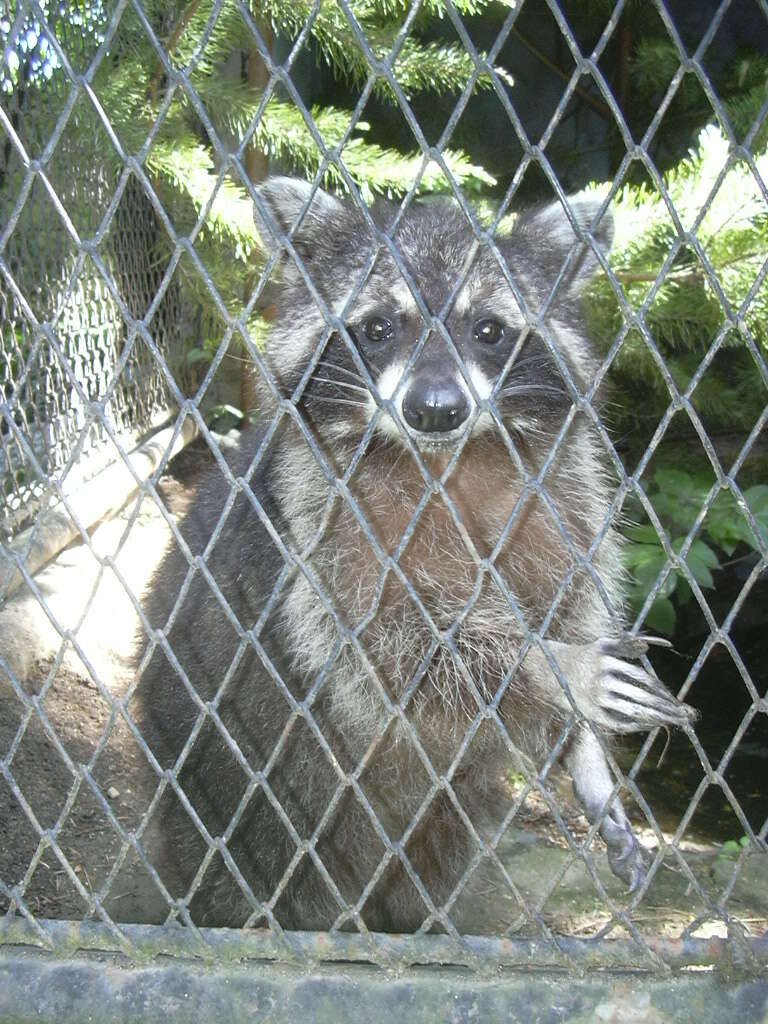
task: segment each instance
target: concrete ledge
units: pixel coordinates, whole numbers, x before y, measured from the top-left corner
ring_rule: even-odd
[[[168,1024],[196,1022],[280,1024],[360,1024],[406,1024],[487,1024],[498,1021],[525,1024],[605,1021],[620,1024],[670,1024],[677,1022],[763,1024],[768,1020],[768,979],[728,983],[714,973],[693,972],[659,980],[640,973],[594,975],[580,978],[564,974],[505,971],[489,980],[462,969],[423,968],[392,976],[374,968],[354,964],[310,970],[267,964],[217,968],[186,964],[148,967],[119,966],[112,962],[47,962],[35,953],[0,961],[0,1019],[6,1024],[49,1023],[54,1024]]]

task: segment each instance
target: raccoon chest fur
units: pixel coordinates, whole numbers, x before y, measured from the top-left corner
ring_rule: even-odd
[[[427,493],[421,472],[398,453],[382,452],[377,463],[372,456],[350,486],[357,507],[337,497],[323,501],[324,486],[313,455],[301,473],[276,471],[282,506],[301,509],[301,534],[296,533],[314,580],[297,572],[282,605],[284,635],[292,637],[295,668],[312,677],[327,667],[333,651],[343,644],[328,685],[340,717],[359,726],[362,711],[366,712],[369,736],[381,730],[387,714],[371,677],[374,672],[391,699],[399,702],[411,686],[410,714],[417,716],[438,764],[452,745],[445,738],[460,736],[478,709],[478,701],[492,701],[502,683],[517,694],[518,714],[512,728],[522,738],[550,731],[550,715],[545,698],[516,668],[520,643],[526,628],[538,629],[550,606],[558,584],[573,561],[539,497],[523,495],[523,486],[499,462],[507,456],[469,446],[445,487],[446,494]],[[571,627],[564,613],[549,630],[565,636]],[[357,639],[343,641],[337,621]],[[519,621],[510,611],[510,596],[520,613]],[[573,590],[584,584],[576,575]],[[564,612],[573,600],[565,597]],[[327,600],[317,592],[321,583]],[[311,511],[307,493],[314,495]]]

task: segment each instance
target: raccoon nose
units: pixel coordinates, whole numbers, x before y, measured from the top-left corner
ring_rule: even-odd
[[[444,433],[459,428],[470,414],[470,405],[467,395],[456,380],[445,379],[437,381],[432,378],[422,376],[413,380],[404,396],[402,404],[402,414],[407,424],[414,430],[427,433]]]

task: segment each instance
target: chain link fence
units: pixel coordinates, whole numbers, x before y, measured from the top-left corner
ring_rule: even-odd
[[[682,968],[727,965],[733,978],[760,978],[767,956],[768,827],[758,766],[766,755],[764,660],[740,648],[736,626],[761,614],[767,555],[761,484],[744,485],[768,417],[766,349],[751,319],[764,300],[768,257],[754,229],[751,284],[736,303],[700,229],[734,167],[743,169],[766,218],[768,199],[761,155],[768,97],[737,135],[706,63],[734,10],[723,0],[692,47],[662,0],[650,4],[674,52],[674,68],[638,138],[603,71],[631,5],[611,4],[589,50],[580,45],[561,5],[545,4],[568,70],[544,131],[531,139],[502,58],[526,4],[504,4],[482,53],[466,24],[485,5],[308,3],[293,10],[229,0],[166,6],[121,0],[70,6],[21,1],[5,9],[0,184],[0,335],[3,594],[0,900],[10,999],[27,970],[12,959],[21,946],[68,957],[92,950],[155,961],[159,954],[227,966],[244,959],[299,964],[462,965],[482,980],[504,968],[643,969],[663,978]],[[615,756],[600,735],[594,754],[612,778],[587,822],[557,774],[585,724],[576,678],[558,652],[557,624],[577,588],[598,598],[609,633],[621,627],[610,549],[615,525],[634,500],[663,551],[637,607],[636,630],[681,579],[706,626],[674,688],[696,705],[699,682],[714,666],[728,688],[673,740],[653,794],[644,782],[658,731]],[[437,470],[364,358],[348,317],[385,263],[422,325],[398,372],[407,380],[440,339],[473,409],[491,418],[508,472],[522,483],[500,520],[487,551],[477,548],[455,480],[468,473],[469,433]],[[522,339],[536,334],[567,405],[533,470],[522,440],[498,413],[499,388],[482,394],[476,368],[451,335],[450,316],[485,257],[523,312]],[[561,714],[538,763],[517,760],[501,782],[507,805],[489,831],[462,795],[462,763],[483,743],[518,749],[516,724],[503,709],[523,664],[537,659],[556,683]],[[727,141],[722,165],[689,218],[651,154],[677,93],[692,79]],[[638,164],[673,229],[641,304],[626,298],[633,279],[612,269],[600,241],[612,203]],[[568,199],[549,154],[587,82],[590,106],[609,112],[624,152],[585,221]],[[597,393],[631,339],[640,339],[670,397],[632,471],[602,421]],[[609,283],[619,320],[603,359],[583,377],[547,320],[584,255],[584,244]],[[563,208],[572,238],[555,268],[540,273],[540,308],[532,309],[529,284],[504,247],[506,224],[533,172]],[[722,315],[686,381],[670,370],[654,333],[654,302],[678,281],[690,256]],[[435,307],[404,250],[422,190],[452,195],[468,234],[469,256]],[[645,484],[670,427],[684,413],[712,477],[681,537],[672,537]],[[723,454],[697,407],[697,389],[735,336],[750,362],[762,410]],[[467,198],[493,181],[450,147],[478,88],[486,90],[522,155],[490,209]],[[408,82],[414,31],[436,15],[457,49],[438,51],[438,63],[467,62],[442,131],[425,133]],[[326,204],[329,185],[346,194],[359,237],[375,239],[335,306],[303,236]],[[327,113],[309,107],[296,83],[311,39],[319,47],[334,32],[357,63],[355,106],[332,135]],[[418,493],[398,497],[397,537],[386,543],[359,487],[385,417],[395,420]],[[552,483],[582,421],[616,483],[586,539]],[[444,531],[461,536],[470,584],[436,610],[410,556],[434,500],[445,509]],[[536,552],[528,572],[566,552],[541,614],[505,576],[502,554],[532,501],[547,509],[549,549]],[[376,395],[368,423],[340,470],[311,411],[334,344],[343,364],[333,401]],[[364,172],[355,135],[383,89],[417,146],[406,188],[384,180],[385,150]],[[724,612],[715,608],[703,579],[701,537],[725,492],[741,576]],[[307,480],[324,511],[312,536],[297,537],[258,483],[282,443],[301,451],[291,500],[311,504]],[[495,610],[521,634],[513,658],[483,681],[462,630],[493,587]],[[635,830],[651,852],[632,893],[611,876],[603,843],[618,792],[629,798]],[[438,764],[419,701],[438,661],[462,690],[451,750]],[[333,511],[373,560],[375,583],[333,590],[323,552]],[[316,340],[296,372],[269,348],[269,330],[289,346],[276,306],[289,279],[295,296],[310,296]],[[238,524],[262,538],[275,585],[258,599],[239,594],[225,552]],[[82,484],[116,461],[132,480],[123,512],[96,530],[76,495]],[[388,586],[399,588],[424,641],[398,690],[386,641],[401,635],[386,614]],[[368,781],[394,751],[418,783],[405,823],[390,821]],[[326,702],[344,664],[378,725],[342,742]],[[465,855],[445,891],[425,880],[445,838],[436,833],[421,860],[412,852],[439,805],[441,824],[466,835]],[[233,365],[239,391],[229,412],[261,422],[242,453],[211,426],[211,393]],[[80,547],[36,575],[31,553],[52,512],[71,520]],[[298,164],[308,177],[285,222],[260,188],[268,156],[272,172]],[[177,514],[203,462],[217,477],[206,534]],[[387,935],[375,901],[393,884],[402,885],[413,935]],[[251,672],[273,696],[257,743],[239,701]],[[729,833],[709,842],[690,827],[714,790],[727,808]],[[290,622],[305,639],[327,638],[321,653],[289,661],[275,649]],[[737,726],[722,744],[706,738],[719,699],[743,708]],[[171,425],[148,472],[130,458],[136,444],[164,422]],[[248,835],[271,829],[274,866],[249,864]],[[161,134],[177,118],[192,126],[193,148],[175,153]],[[175,484],[164,475],[181,436],[199,435]],[[246,123],[226,114],[227,82],[250,97]],[[376,190],[399,197],[387,227],[369,213]],[[364,832],[377,855],[361,876],[354,845]],[[352,849],[347,876],[327,837],[335,831]],[[652,664],[636,644],[644,670],[622,678],[651,690]],[[306,802],[290,788],[320,793],[314,815],[296,817]],[[177,711],[185,726],[167,747],[159,737]],[[192,780],[209,765],[220,775],[204,795]],[[387,36],[370,28],[380,10],[397,21]],[[190,619],[202,589],[217,613]],[[124,623],[123,648],[103,641],[117,619]],[[480,869],[491,869],[493,896],[476,887]],[[218,264],[222,241],[232,248],[232,272]],[[483,922],[489,905],[502,912],[504,926]],[[282,103],[298,121],[275,128]],[[768,35],[768,7],[760,0],[754,11]],[[205,167],[201,177],[183,163],[188,151]],[[302,893],[326,909],[301,914]],[[137,66],[138,41],[151,53],[151,66]],[[212,649],[222,677],[205,677]],[[739,757],[751,757],[751,773],[735,774]],[[370,640],[379,620],[384,649]]]
[[[116,456],[109,443],[108,427],[126,449],[168,415],[168,392],[148,352],[133,342],[120,312],[120,300],[135,317],[146,313],[161,277],[157,269],[157,225],[149,199],[130,182],[115,203],[114,183],[100,153],[96,114],[80,103],[57,133],[53,126],[72,99],[66,80],[55,74],[38,97],[33,83],[8,90],[6,114],[18,147],[6,136],[2,193],[5,261],[10,275],[2,289],[2,380],[8,411],[2,430],[3,529],[8,540],[27,524],[50,490],[49,479],[61,476],[86,480]],[[154,323],[156,337],[171,361],[179,353],[183,319],[176,288],[166,295]],[[71,61],[88,61],[88,38],[64,17],[58,18],[62,45]],[[108,278],[102,277],[76,242],[79,238],[100,234]],[[45,182],[30,173],[23,154],[41,158],[46,166]]]

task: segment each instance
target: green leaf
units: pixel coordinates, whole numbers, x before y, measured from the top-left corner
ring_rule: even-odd
[[[768,544],[768,485],[760,484],[747,489],[744,493],[744,498],[754,517],[761,534],[762,545]],[[753,535],[751,527],[745,522],[749,535],[746,539],[750,546],[757,549],[758,545]]]
[[[676,614],[674,606],[668,598],[662,597],[655,600],[648,612],[644,621],[645,626],[654,631],[661,632],[667,634],[673,634],[675,630],[676,620]]]
[[[719,560],[715,552],[704,542],[696,539],[691,546],[684,560],[694,578],[700,586],[711,589],[715,588],[711,570],[719,567]],[[678,554],[685,543],[685,538],[679,537],[672,542],[672,548]]]
[[[667,562],[667,557],[660,545],[640,544],[631,543],[626,546],[623,553],[624,563],[636,578],[642,575],[644,579],[655,578]]]
[[[663,525],[679,527],[688,531],[694,523],[699,513],[701,506],[684,500],[681,496],[664,491],[653,495],[651,499],[653,506]]]
[[[699,562],[689,555],[686,561],[691,572],[694,578],[700,587],[707,589],[714,589],[714,579],[708,567]]]
[[[636,596],[641,595],[643,601],[654,585],[667,564],[667,557],[664,551],[659,546],[643,545],[629,545],[625,551],[625,563],[630,571],[634,582],[633,590]],[[679,576],[674,572],[669,572],[661,584],[658,593],[658,597],[668,597],[675,591]]]
[[[688,558],[690,564],[691,557],[701,562],[710,569],[714,569],[719,568],[720,563],[716,553],[704,542],[700,540],[695,540],[691,547]]]
[[[647,523],[646,525],[632,526],[625,529],[624,534],[627,538],[640,544],[651,545],[660,545],[660,541],[657,533],[654,527]]]
[[[740,541],[750,542],[751,532],[745,519],[731,491],[724,490],[718,494],[708,512],[703,523],[703,527],[715,543],[720,546],[730,555]]]
[[[187,351],[185,358],[188,365],[193,365],[203,360],[210,361],[211,353],[201,348],[193,347]]]
[[[685,559],[690,562],[691,558],[694,558],[711,569],[719,568],[719,561],[715,552],[705,543],[699,540],[694,540]],[[679,554],[685,542],[686,537],[677,537],[672,541],[671,546],[675,553]]]
[[[743,492],[746,501],[754,515],[763,514],[768,514],[768,485],[764,484],[760,484],[749,488]]]
[[[720,855],[731,857],[737,856],[744,848],[748,847],[750,842],[748,836],[742,836],[738,841],[733,839],[725,841],[722,845],[720,852]]]
[[[678,573],[677,581],[677,585],[675,589],[676,599],[677,603],[681,606],[688,604],[692,596],[692,591],[687,579],[682,575]]]
[[[658,469],[654,475],[654,480],[659,490],[678,494],[689,493],[693,488],[694,482],[691,476],[685,471],[673,469]]]

